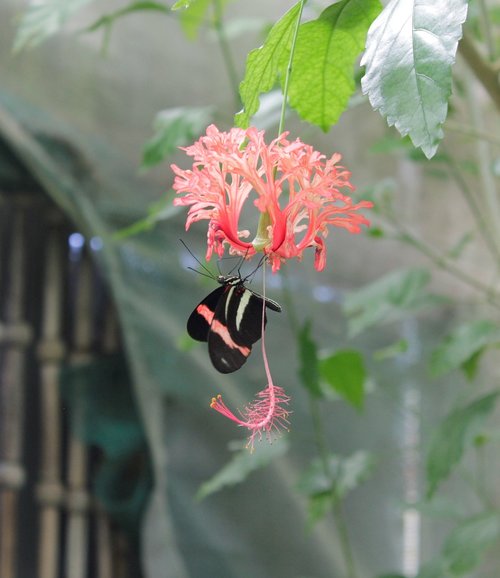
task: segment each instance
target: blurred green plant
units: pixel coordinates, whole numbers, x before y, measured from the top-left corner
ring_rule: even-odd
[[[500,202],[498,191],[498,136],[486,129],[485,113],[475,94],[479,86],[500,112],[499,58],[500,54],[500,10],[480,0],[470,4],[463,0],[388,1],[384,8],[378,0],[344,0],[331,4],[315,15],[311,8],[308,21],[301,21],[305,0],[297,2],[276,22],[269,25],[263,45],[248,54],[244,79],[240,81],[228,42],[230,24],[223,23],[224,0],[180,0],[170,7],[157,2],[135,2],[105,15],[85,28],[88,33],[103,29],[106,47],[112,27],[123,17],[139,11],[157,11],[177,18],[187,38],[194,41],[204,26],[215,32],[232,89],[235,110],[244,105],[233,121],[244,128],[252,122],[267,94],[278,86],[284,95],[279,131],[284,129],[285,110],[288,105],[306,122],[327,131],[355,99],[362,100],[356,79],[361,79],[361,91],[401,137],[393,131],[371,148],[373,154],[393,155],[420,168],[439,182],[452,181],[469,212],[470,220],[450,247],[439,247],[419,235],[398,209],[397,196],[403,194],[393,179],[384,179],[366,191],[375,203],[376,222],[368,233],[374,242],[397,242],[412,248],[428,261],[428,266],[392,270],[366,286],[346,294],[341,306],[349,326],[344,350],[322,351],[315,340],[313,321],[301,319],[285,276],[284,298],[299,356],[298,379],[307,394],[317,451],[296,486],[308,503],[309,522],[316,523],[330,512],[334,516],[348,578],[360,576],[342,508],[343,499],[371,476],[376,458],[362,449],[344,458],[330,450],[323,417],[332,403],[346,402],[358,411],[365,411],[370,369],[354,343],[365,332],[374,332],[382,324],[392,324],[462,304],[455,293],[437,295],[432,291],[433,273],[440,271],[476,294],[476,311],[445,334],[429,356],[429,380],[452,374],[457,383],[452,410],[442,417],[430,440],[424,473],[428,493],[419,501],[404,506],[432,516],[449,516],[437,506],[440,488],[453,478],[469,478],[476,507],[464,500],[463,511],[454,512],[455,526],[443,541],[440,553],[421,567],[417,578],[449,578],[480,570],[486,551],[500,540],[499,512],[487,484],[488,472],[481,457],[487,445],[499,442],[487,426],[497,406],[498,391],[482,385],[481,363],[499,346]],[[144,146],[143,168],[160,163],[178,146],[193,140],[216,113],[209,106],[190,110],[182,108],[159,113],[153,138]],[[33,47],[61,29],[67,20],[89,0],[40,0],[32,3],[21,20],[13,49]],[[260,447],[253,455],[240,449],[220,472],[200,487],[198,499],[243,481],[253,472],[283,455],[289,445],[281,441],[273,446]],[[121,232],[122,237],[139,233],[173,214],[162,200],[145,219]],[[376,363],[396,362],[410,353],[408,339],[399,339],[374,353]],[[445,132],[464,139],[467,149],[460,159],[440,145]],[[478,273],[470,270],[467,254],[475,247],[490,259],[490,267]],[[454,67],[459,39],[462,67]],[[400,573],[378,575],[378,578],[409,578]],[[456,375],[460,370],[470,383],[465,385]],[[492,315],[486,319],[482,308],[489,307]],[[454,106],[448,107],[453,86]],[[470,466],[472,455],[479,465]]]

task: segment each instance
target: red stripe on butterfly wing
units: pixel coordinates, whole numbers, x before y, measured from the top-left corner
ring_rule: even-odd
[[[244,357],[248,357],[251,351],[251,348],[240,345],[235,342],[232,338],[229,331],[227,326],[216,319],[213,320],[210,328],[210,332],[216,334],[221,338],[225,345],[232,349],[238,350]]]
[[[215,313],[208,306],[203,303],[202,303],[197,306],[196,311],[196,312],[204,318],[210,326],[212,324]]]

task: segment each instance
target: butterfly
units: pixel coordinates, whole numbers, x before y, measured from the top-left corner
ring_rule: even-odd
[[[240,272],[236,275],[219,275],[214,277],[220,285],[199,303],[189,317],[187,324],[187,333],[195,340],[208,343],[208,350],[210,359],[215,369],[224,374],[236,371],[245,363],[252,350],[252,345],[260,339],[262,334],[263,301],[266,307],[277,312],[281,312],[281,307],[277,302],[262,296],[246,287],[245,283],[248,278],[242,278]],[[268,322],[264,311],[264,325]]]

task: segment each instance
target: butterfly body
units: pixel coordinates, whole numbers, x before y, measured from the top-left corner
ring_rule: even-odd
[[[240,368],[246,361],[251,352],[252,345],[262,337],[262,326],[263,300],[266,307],[277,312],[281,312],[281,305],[252,291],[245,286],[244,281],[240,275],[218,275],[217,280],[220,285],[199,303],[188,319],[187,326],[188,333],[193,339],[204,342],[208,342],[209,355],[213,365],[220,373],[231,373]],[[267,321],[264,311],[264,326]]]

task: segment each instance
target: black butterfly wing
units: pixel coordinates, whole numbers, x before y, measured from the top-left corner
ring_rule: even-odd
[[[262,334],[262,328],[263,298],[242,285],[234,287],[232,292],[228,297],[226,308],[227,324],[231,335],[236,342],[250,346],[259,340]],[[266,316],[263,323],[267,323]]]
[[[236,371],[244,364],[251,352],[253,344],[261,338],[262,332],[262,313],[263,297],[246,288],[242,282],[229,287],[227,292],[221,298],[217,306],[208,339],[209,354],[215,368],[222,373],[230,373]],[[266,306],[277,311],[281,311],[281,307],[276,302],[266,299]],[[268,321],[265,315],[264,324]]]
[[[217,288],[198,304],[190,316],[187,322],[187,331],[190,337],[198,341],[206,342],[208,340],[210,328],[218,305],[221,299],[230,288],[224,285]]]
[[[208,336],[208,345],[209,355],[213,365],[220,373],[231,373],[237,370],[244,364],[251,352],[253,342],[243,339],[238,335],[234,335],[232,330],[233,324],[231,317],[234,306],[232,302],[235,298],[235,290],[240,287],[238,286],[228,286],[227,290],[218,302]]]

